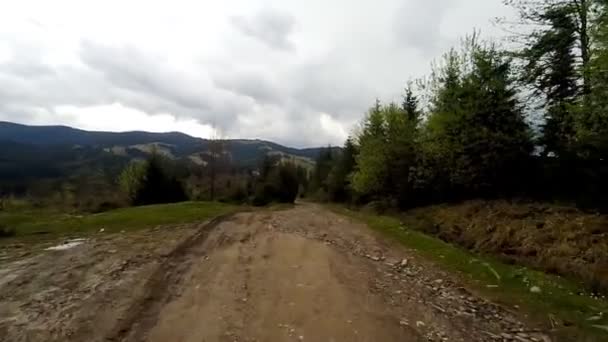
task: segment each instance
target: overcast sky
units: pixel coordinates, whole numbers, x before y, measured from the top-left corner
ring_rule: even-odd
[[[341,144],[356,123],[377,97],[385,101],[396,99],[408,80],[428,74],[431,61],[476,27],[487,38],[501,33],[489,22],[493,17],[508,15],[508,9],[498,0],[230,0],[103,1],[60,0],[0,0],[0,120],[31,124],[62,124],[90,130],[124,131],[128,130],[177,131],[208,138],[216,128],[224,138],[261,138],[296,147]]]

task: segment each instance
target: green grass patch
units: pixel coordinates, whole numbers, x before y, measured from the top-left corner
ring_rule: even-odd
[[[496,302],[512,308],[516,305],[526,312],[531,318],[547,327],[555,330],[560,339],[578,341],[608,341],[608,306],[606,299],[592,298],[589,293],[585,294],[584,286],[580,283],[517,265],[506,264],[490,256],[475,255],[464,249],[407,227],[397,218],[352,211],[342,207],[332,206],[332,210],[366,223],[369,227],[386,235],[405,246],[414,250],[420,255],[434,262],[445,270],[453,271],[480,293]],[[541,288],[541,293],[532,293],[530,289],[534,286]]]
[[[107,232],[127,231],[161,225],[180,224],[207,220],[213,217],[236,211],[240,207],[227,204],[212,202],[185,202],[181,203],[124,208],[96,214],[71,215],[47,209],[29,209],[5,211],[0,212],[0,225],[14,232],[14,237],[19,237],[43,234],[72,234],[98,231],[103,228]]]

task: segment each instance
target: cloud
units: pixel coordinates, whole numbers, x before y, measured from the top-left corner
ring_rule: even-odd
[[[425,1],[408,1],[403,3],[394,16],[394,28],[395,40],[399,45],[415,49],[426,56],[432,56],[443,46],[445,46],[445,39],[442,35],[441,28],[442,21],[446,13],[454,2],[450,0],[427,0]]]
[[[217,128],[227,138],[260,138],[300,147],[341,143],[376,97],[386,102],[399,99],[400,91],[409,79],[427,73],[432,59],[455,43],[458,36],[468,33],[504,11],[500,0],[385,0],[376,3],[362,0],[305,1],[287,0],[237,0],[222,2],[207,2],[192,0],[157,1],[133,0],[127,5],[119,0],[93,6],[68,0],[57,0],[47,5],[31,0],[24,0],[6,5],[0,16],[0,119],[33,124],[65,124],[87,129],[122,130],[176,130],[204,137]],[[147,15],[135,23],[132,18],[139,17],[143,5]],[[122,8],[119,14],[111,8]]]
[[[241,71],[230,70],[229,72],[216,72],[213,77],[214,84],[221,89],[224,89],[233,93],[249,97],[259,103],[278,104],[282,102],[285,95],[281,90],[277,81],[272,79],[271,74],[260,71],[253,71],[249,70]]]
[[[293,50],[295,45],[288,39],[295,27],[295,18],[289,14],[270,9],[264,9],[251,17],[235,16],[231,18],[232,25],[241,32],[246,35],[256,39],[272,48],[284,50]]]

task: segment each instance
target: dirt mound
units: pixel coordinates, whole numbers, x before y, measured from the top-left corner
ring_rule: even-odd
[[[503,201],[471,201],[460,204],[435,206],[415,209],[403,215],[404,222],[409,226],[433,234],[448,242],[454,242],[473,251],[497,255],[508,261],[521,263],[549,272],[580,279],[594,291],[608,291],[608,216],[583,212],[575,208],[539,204],[521,203],[514,203]]]

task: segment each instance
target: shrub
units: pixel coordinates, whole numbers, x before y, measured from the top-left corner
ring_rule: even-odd
[[[187,200],[188,198],[182,185],[174,176],[170,175],[164,166],[161,156],[154,153],[146,163],[134,163],[129,165],[120,176],[119,181],[124,191],[133,205],[146,205],[178,202]]]
[[[243,186],[238,185],[238,186],[233,187],[227,196],[222,199],[221,202],[242,203],[246,202],[248,196],[246,188]]]
[[[6,227],[0,225],[0,238],[3,238],[12,237],[16,235],[16,233],[15,229]]]
[[[260,179],[254,190],[254,195],[252,199],[252,204],[258,206],[266,205],[273,202],[284,203],[294,203],[297,197],[300,187],[297,175],[297,169],[292,164],[287,163],[275,165],[269,172],[268,171],[265,178]]]

